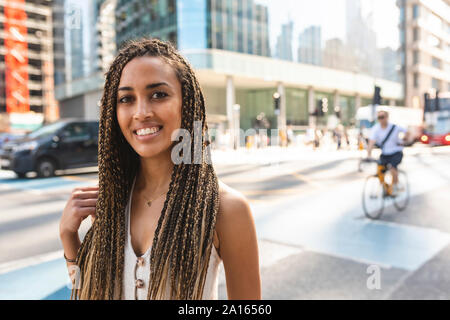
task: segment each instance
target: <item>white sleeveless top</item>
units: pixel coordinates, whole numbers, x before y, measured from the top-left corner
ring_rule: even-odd
[[[136,291],[136,299],[141,300],[146,300],[149,286],[150,266],[150,261],[151,245],[145,253],[141,257],[141,264],[138,264],[138,258],[135,253],[131,243],[130,229],[130,225],[129,221],[132,196],[134,187],[134,180],[129,199],[125,212],[127,231],[125,243],[124,258],[125,258],[124,265],[122,292],[122,298],[126,300],[135,300],[135,289]],[[218,300],[218,288],[219,268],[222,261],[214,245],[212,245],[211,253],[202,299],[205,300]],[[136,289],[135,276],[135,267],[136,269],[136,279],[140,279],[142,287]],[[168,281],[166,292],[166,297],[170,297],[170,285]]]

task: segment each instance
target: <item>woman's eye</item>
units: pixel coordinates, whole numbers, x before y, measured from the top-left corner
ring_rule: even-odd
[[[127,103],[131,101],[131,97],[127,96],[120,98],[119,101],[121,103]]]
[[[169,95],[164,92],[156,92],[152,94],[152,98],[159,99],[165,98],[165,97]]]

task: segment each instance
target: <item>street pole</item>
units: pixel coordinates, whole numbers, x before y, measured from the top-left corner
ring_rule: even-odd
[[[234,148],[235,150],[240,147],[240,105],[238,104],[234,104],[233,108],[234,118],[234,124],[233,126],[235,131],[233,135],[234,139],[234,144],[233,142]]]

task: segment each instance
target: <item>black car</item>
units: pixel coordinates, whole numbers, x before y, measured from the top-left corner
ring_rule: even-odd
[[[98,142],[98,134],[99,122],[76,119],[65,119],[44,126],[28,134],[22,139],[15,140],[4,145],[0,151],[0,168],[13,171],[20,177],[25,177],[27,172],[34,171],[41,177],[46,177],[53,176],[56,170],[61,170],[84,167],[97,166]]]

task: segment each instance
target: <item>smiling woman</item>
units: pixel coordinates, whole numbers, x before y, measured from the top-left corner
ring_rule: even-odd
[[[75,264],[79,265],[81,284],[72,291],[72,298],[89,299],[218,299],[218,269],[222,262],[225,269],[228,299],[261,299],[257,238],[251,210],[244,196],[219,181],[212,165],[206,161],[193,164],[188,162],[174,163],[170,155],[178,141],[171,140],[175,131],[182,129],[194,136],[194,122],[200,122],[202,139],[200,159],[210,159],[209,138],[207,132],[206,110],[203,95],[193,70],[187,62],[170,44],[152,38],[130,42],[121,49],[108,71],[101,106],[99,137],[99,187],[75,189],[64,210],[60,224],[60,234],[69,269]],[[93,224],[81,244],[77,234],[81,221],[90,215],[94,218]],[[192,154],[195,146],[190,146]]]

